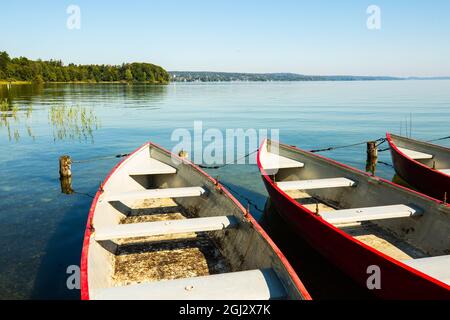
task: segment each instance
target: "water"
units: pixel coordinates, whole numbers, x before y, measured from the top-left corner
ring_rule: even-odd
[[[73,187],[78,193],[69,196],[61,193],[58,172],[58,157],[66,153],[76,160],[130,152],[149,139],[171,150],[177,142],[170,139],[173,130],[179,128],[192,129],[195,120],[201,120],[205,129],[250,128],[279,128],[282,142],[308,149],[314,149],[376,139],[384,136],[386,131],[405,133],[405,121],[412,113],[412,136],[423,139],[432,139],[448,135],[450,130],[450,81],[377,81],[369,82],[232,83],[216,84],[172,84],[168,86],[122,85],[49,85],[44,87],[14,86],[9,90],[4,86],[0,86],[0,100],[8,98],[15,108],[0,113],[0,298],[26,299],[31,298],[79,298],[79,291],[66,288],[66,268],[70,265],[78,265],[87,212],[97,187],[119,159],[73,164]],[[255,165],[236,165],[209,171],[262,209],[266,201],[266,193]],[[365,145],[323,153],[329,157],[361,169],[365,169]],[[388,166],[378,165],[377,173],[390,180],[395,172]],[[389,153],[380,153],[380,161],[390,162]],[[252,212],[259,220],[262,214],[252,207]],[[69,115],[71,106],[76,110]],[[441,143],[449,146],[448,140]]]

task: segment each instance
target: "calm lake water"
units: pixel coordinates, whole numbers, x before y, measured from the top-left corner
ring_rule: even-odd
[[[58,171],[58,157],[68,153],[75,161],[130,152],[149,139],[171,150],[179,141],[171,141],[171,133],[178,128],[193,130],[194,121],[203,121],[203,128],[217,128],[223,131],[230,128],[279,129],[281,141],[307,149],[314,149],[383,138],[386,131],[405,133],[405,122],[412,114],[412,137],[431,140],[450,134],[450,81],[376,81],[369,82],[234,83],[216,84],[173,84],[166,86],[124,85],[50,85],[38,88],[29,86],[0,86],[0,100],[7,98],[14,107],[0,112],[0,298],[7,299],[52,298],[79,299],[79,291],[66,289],[67,266],[79,264],[83,234],[89,206],[99,184],[120,159],[111,159],[73,164],[73,184],[76,194],[67,195],[61,194]],[[233,165],[217,170],[208,170],[213,176],[217,176],[241,195],[251,200],[259,210],[264,208],[267,196],[255,165]],[[360,169],[365,169],[365,145],[322,153],[327,156]],[[321,282],[314,279],[315,265],[308,259],[315,254],[309,253],[304,256],[308,281],[318,296],[327,296],[320,293]],[[378,165],[377,174],[391,180],[394,174],[392,168],[386,165]],[[390,164],[389,152],[380,153],[380,160]],[[263,215],[253,205],[252,212],[259,220]],[[245,206],[248,201],[239,196]],[[448,139],[441,144],[450,146]]]

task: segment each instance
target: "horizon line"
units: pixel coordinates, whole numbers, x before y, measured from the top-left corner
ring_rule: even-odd
[[[241,72],[235,71],[237,72],[231,71],[209,71],[201,70],[203,71],[189,70],[167,70],[167,72],[172,73],[192,72],[193,73],[213,73],[230,74],[253,75],[283,75],[281,74],[290,75],[304,76],[327,77],[358,77],[381,78],[388,78],[407,79],[416,78],[420,79],[439,78],[449,78],[450,80],[450,75],[444,76],[416,76],[412,75],[406,76],[384,75],[366,75],[344,74],[306,74],[294,72]]]

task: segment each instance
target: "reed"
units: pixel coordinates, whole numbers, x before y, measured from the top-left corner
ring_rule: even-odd
[[[54,130],[54,140],[76,139],[81,140],[89,140],[93,141],[93,131],[98,129],[101,125],[99,120],[92,109],[90,108],[74,106],[68,106],[63,105],[59,106],[52,106],[49,111],[49,121],[52,125]]]

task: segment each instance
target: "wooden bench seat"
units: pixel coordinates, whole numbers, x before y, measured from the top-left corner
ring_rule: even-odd
[[[443,256],[438,256],[434,257],[424,258],[402,261],[403,263],[428,275],[449,285],[450,285],[450,255]]]
[[[299,190],[320,189],[327,188],[350,187],[355,185],[355,182],[349,179],[345,178],[331,178],[327,179],[322,179],[306,180],[294,181],[278,182],[277,184],[280,189],[284,191]]]
[[[334,211],[321,214],[321,217],[328,222],[334,224],[340,224],[353,223],[367,221],[389,219],[410,217],[414,215],[421,214],[419,210],[406,205],[401,204],[399,205],[381,206],[373,207],[339,210]]]
[[[399,150],[406,155],[411,158],[415,160],[419,160],[432,159],[433,157],[433,155],[413,150],[398,147]]]
[[[157,282],[150,282],[132,285],[100,289],[95,291],[92,298],[98,300],[259,300],[280,299],[285,297],[286,293],[282,284],[273,270],[269,269],[263,270],[254,270],[228,273],[183,279],[161,281]]]
[[[136,191],[127,192],[109,195],[106,195],[106,200],[111,202],[112,201],[136,200],[147,199],[175,198],[188,197],[195,197],[200,196],[206,192],[202,187],[185,187],[183,188],[177,188],[155,189],[151,189]]]
[[[170,174],[174,174],[178,171],[176,169],[162,162],[152,158],[147,158],[144,162],[144,163],[139,166],[139,168],[132,169],[129,171],[129,175],[133,176],[140,175],[151,175]]]
[[[304,163],[284,157],[273,153],[267,153],[265,154],[264,159],[262,164],[263,168],[267,171],[272,171],[281,169],[296,168],[302,168],[304,167]]]
[[[94,235],[96,241],[101,241],[119,239],[156,236],[161,235],[178,234],[198,232],[203,232],[221,230],[234,227],[238,224],[238,220],[233,216],[219,216],[217,217],[198,218],[177,220],[161,221],[142,223],[116,225],[109,227],[105,227],[96,229]]]

